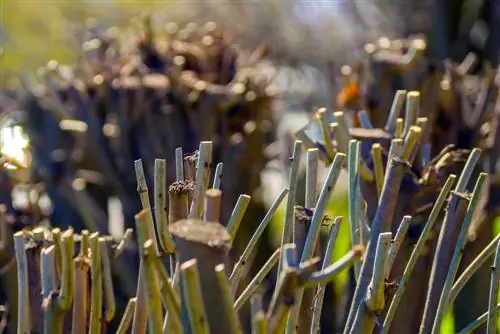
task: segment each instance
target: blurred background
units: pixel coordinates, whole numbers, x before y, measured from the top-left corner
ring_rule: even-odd
[[[186,24],[193,23],[200,27],[212,21],[225,31],[224,39],[248,61],[263,44],[267,49],[252,68],[267,78],[269,85],[277,94],[266,116],[270,130],[263,130],[258,153],[270,152],[260,166],[248,172],[257,181],[227,190],[232,196],[225,208],[232,207],[240,193],[252,191],[252,199],[258,204],[254,209],[255,217],[261,217],[288,183],[288,161],[294,141],[293,133],[308,124],[312,111],[318,107],[333,108],[342,85],[340,69],[343,65],[355,66],[364,59],[366,43],[418,35],[425,36],[427,45],[426,56],[436,61],[453,60],[459,62],[471,51],[494,67],[498,65],[500,45],[500,0],[439,0],[417,1],[391,0],[244,1],[186,0],[173,1],[85,0],[0,0],[0,110],[10,115],[24,108],[32,110],[57,108],[20,99],[27,93],[35,95],[37,84],[49,85],[45,79],[47,70],[68,65],[77,68],[98,58],[99,47],[93,47],[94,38],[103,34],[114,35],[119,42],[117,54],[133,54],[145,38],[143,13],[150,15],[149,27],[160,34],[174,30],[178,33]],[[42,216],[54,226],[71,226],[93,228],[119,236],[125,228],[133,226],[133,216],[140,208],[133,171],[133,160],[142,158],[152,187],[153,158],[169,154],[167,161],[172,160],[174,143],[149,151],[138,144],[125,162],[97,163],[92,155],[108,139],[96,137],[95,147],[86,146],[86,162],[67,169],[68,154],[82,141],[74,133],[69,137],[53,129],[58,127],[41,116],[37,118],[31,113],[31,123],[21,116],[8,117],[25,126],[32,142],[34,169],[31,175],[9,176],[1,180],[12,188],[21,183],[43,184],[44,189],[36,195]],[[256,267],[265,260],[276,243],[284,213],[281,208],[276,216],[265,245],[255,261]],[[348,215],[344,176],[337,187],[329,208],[330,216]],[[344,223],[334,257],[342,256],[350,246],[347,225]],[[26,204],[9,198],[9,194],[1,194],[16,215],[27,211]],[[202,135],[179,144],[187,155],[195,150]],[[131,126],[130,138],[141,137],[146,125],[140,122]],[[124,301],[134,289],[133,282],[124,282],[119,288]],[[340,294],[349,278],[347,273],[336,280],[334,293]],[[217,156],[222,162],[242,152],[235,150],[228,153],[222,149]],[[60,175],[68,175],[71,195],[61,189]],[[443,331],[448,334],[454,332],[454,320],[451,314]],[[254,133],[243,126],[234,133],[242,133],[248,138]],[[84,213],[89,208],[101,207],[101,211],[90,216]],[[118,169],[118,186],[108,179]],[[247,217],[248,232],[255,228],[256,222]],[[100,158],[112,152],[111,148],[95,154]],[[31,194],[30,190],[16,188],[17,193]],[[113,121],[103,116],[102,123],[110,125]],[[86,187],[88,195],[81,197],[79,191]],[[247,126],[256,116],[252,115],[243,123]],[[88,123],[91,134],[93,124],[91,119]],[[100,226],[100,220],[109,223]],[[249,147],[255,142],[248,139]],[[23,202],[23,195],[16,200]],[[113,228],[113,222],[121,226]]]

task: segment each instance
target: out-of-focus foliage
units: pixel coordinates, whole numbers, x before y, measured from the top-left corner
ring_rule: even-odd
[[[78,59],[78,52],[83,30],[89,23],[89,18],[94,18],[99,22],[104,22],[108,26],[114,25],[121,26],[127,24],[130,19],[137,16],[142,11],[154,11],[163,6],[167,2],[153,1],[121,1],[117,0],[97,1],[75,0],[61,1],[39,0],[0,0],[0,86],[12,83],[11,79],[21,72],[31,73],[51,59],[56,59],[61,63],[72,63]]]

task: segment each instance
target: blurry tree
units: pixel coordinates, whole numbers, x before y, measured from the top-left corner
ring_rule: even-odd
[[[90,17],[95,18],[107,27],[114,25],[120,26],[126,24],[133,17],[143,11],[152,11],[164,6],[168,2],[131,0],[103,0],[99,1],[79,0],[64,1],[44,0],[0,0],[0,87],[4,87],[21,72],[32,73],[39,67],[51,59],[56,59],[61,63],[71,63],[77,59],[79,48],[79,34]]]

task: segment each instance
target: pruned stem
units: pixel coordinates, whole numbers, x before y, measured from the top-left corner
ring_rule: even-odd
[[[99,233],[97,232],[90,235],[91,261],[91,277],[92,281],[91,286],[91,309],[89,325],[89,334],[101,333],[102,304],[102,277],[101,260],[99,240]]]
[[[88,277],[89,267],[88,258],[81,255],[74,259],[75,273],[75,279],[74,300],[73,307],[72,330],[72,334],[81,334],[85,333],[87,326],[87,317],[88,311],[87,307],[88,303]],[[87,246],[88,244],[88,231],[87,233]],[[88,255],[88,247],[86,252]]]
[[[184,179],[184,164],[183,151],[182,147],[177,147],[175,150],[175,154],[176,172],[176,181],[183,181]]]
[[[381,193],[383,187],[384,179],[384,168],[382,160],[382,148],[380,144],[375,142],[372,146],[371,153],[373,162],[375,178],[377,192],[377,196],[379,197]]]
[[[420,92],[416,91],[409,91],[406,97],[406,104],[405,113],[404,126],[403,135],[407,135],[409,133],[410,129],[416,122],[419,113],[420,103]]]
[[[422,133],[422,129],[418,126],[414,125],[412,125],[409,129],[405,138],[404,142],[403,151],[401,156],[403,159],[411,162],[410,158],[414,155],[413,154],[418,146]]]
[[[18,289],[18,320],[17,333],[22,334],[29,333],[31,325],[30,326],[29,293],[29,287],[25,246],[25,241],[26,243],[24,232],[21,231],[14,234],[14,244],[17,267]]]
[[[212,166],[212,141],[201,141],[199,148],[199,154],[196,171],[196,175],[195,186],[193,195],[193,199],[190,210],[189,214],[189,218],[195,218],[200,219],[203,217],[204,207],[204,199],[205,193],[208,188],[210,173]]]
[[[232,238],[234,239],[236,235],[247,208],[251,200],[251,196],[242,193],[239,197],[229,219],[227,226],[228,231]]]
[[[168,220],[170,224],[172,224],[180,220],[185,219],[188,217],[189,194],[192,190],[192,183],[184,181],[178,181],[169,186],[169,201]]]
[[[112,276],[111,271],[111,267],[109,255],[108,248],[105,238],[99,238],[100,250],[102,266],[103,278],[103,282],[105,305],[105,312],[103,320],[109,323],[114,317],[116,309],[115,297],[114,293]]]
[[[482,188],[487,177],[487,174],[481,173],[478,178],[464,218],[462,224],[458,238],[449,267],[448,272],[443,287],[437,309],[432,332],[435,333],[439,333],[442,321],[448,304],[450,292],[452,288],[459,266],[467,240],[468,231],[482,191]]]
[[[175,252],[175,246],[171,236],[168,231],[167,224],[168,226],[167,201],[166,178],[166,161],[163,159],[155,159],[154,174],[154,207],[156,227],[159,235],[160,243],[164,251],[171,254]]]
[[[385,298],[384,294],[385,290],[385,274],[386,262],[392,236],[392,232],[385,232],[380,234],[378,239],[373,268],[373,274],[364,299],[364,303],[359,306],[355,319],[353,327],[353,331],[357,333],[371,333],[375,324],[375,320],[374,316],[382,311],[385,305]]]
[[[230,326],[230,334],[237,334],[242,332],[238,317],[237,311],[236,307],[233,307],[234,303],[233,297],[231,292],[229,280],[227,276],[224,264],[220,264],[215,267],[215,270],[218,284],[221,292],[222,307],[225,309],[225,313],[228,319]]]
[[[210,332],[206,316],[200,282],[199,272],[198,272],[196,259],[191,259],[181,264],[180,269],[182,274],[183,288],[183,296],[186,298],[183,301],[186,305],[188,311],[191,330],[195,333],[204,333],[209,334]]]
[[[476,329],[477,329],[487,321],[489,317],[490,311],[489,309],[488,311],[480,316],[474,321],[465,328],[459,332],[457,333],[460,334],[468,334],[475,333]],[[496,314],[497,312],[497,317],[500,310],[500,303],[497,303],[495,309]]]
[[[223,163],[221,162],[219,162],[216,167],[215,172],[212,189],[220,189],[221,187],[222,178],[223,174]]]
[[[205,200],[205,208],[204,221],[216,222],[220,222],[220,214],[221,208],[222,192],[217,189],[210,189],[206,191]]]
[[[317,186],[318,164],[318,149],[312,148],[314,149],[308,149],[306,155],[307,159],[306,172],[306,184],[305,203],[305,207],[312,210],[316,203],[317,197]]]
[[[404,122],[403,118],[397,118],[396,121],[395,135],[395,139],[403,139],[404,133]]]
[[[324,108],[320,108],[317,112],[317,116],[320,122],[323,138],[325,145],[326,153],[330,161],[333,159],[334,155],[334,151],[332,143],[331,135],[329,130],[329,126],[327,118],[326,109]]]
[[[392,241],[386,263],[385,274],[385,278],[388,279],[394,263],[396,259],[399,249],[406,235],[411,222],[412,216],[404,216],[401,221],[393,241]]]

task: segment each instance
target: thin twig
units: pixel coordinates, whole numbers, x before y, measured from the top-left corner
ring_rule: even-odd
[[[148,239],[143,245],[144,253],[144,268],[146,280],[148,307],[149,319],[149,327],[152,333],[161,333],[162,329],[162,322],[163,318],[158,278],[158,274],[154,263],[156,255],[153,247],[152,240]]]
[[[205,193],[208,187],[210,173],[212,166],[212,141],[200,141],[198,162],[197,164],[195,186],[189,216],[189,218],[194,218],[201,219],[203,215],[204,209],[204,199]]]
[[[489,297],[488,313],[487,322],[487,334],[493,334],[497,333],[497,322],[498,318],[496,308],[499,286],[498,288],[500,277],[500,242],[498,242],[496,248],[495,259],[492,267]]]
[[[498,240],[500,240],[500,234],[498,234],[483,250],[480,254],[478,254],[475,258],[469,265],[466,269],[464,269],[461,275],[455,282],[450,293],[448,307],[452,305],[462,289],[465,285],[470,279],[485,262],[494,254],[495,254],[495,250]]]
[[[238,287],[241,274],[242,270],[265,229],[271,220],[272,217],[280,205],[284,198],[288,192],[288,188],[284,188],[278,197],[272,205],[260,223],[244,250],[242,254],[235,265],[230,276],[230,281],[232,286],[233,296]]]
[[[281,249],[279,247],[271,256],[254,277],[241,294],[236,300],[234,304],[234,308],[237,312],[257,289],[268,274],[278,261],[280,257],[281,253]]]
[[[490,311],[487,311],[480,316],[465,328],[461,330],[458,334],[468,334],[475,333],[476,330],[487,321],[488,317],[489,317]],[[495,312],[497,313],[497,317],[500,310],[500,304],[499,302],[496,306]]]
[[[467,241],[467,234],[481,194],[482,188],[488,175],[482,172],[478,178],[463,221],[453,255],[443,287],[437,309],[432,332],[434,333],[438,333],[440,329],[442,320],[445,314],[448,303],[449,297],[458,268],[463,255],[464,248]]]

